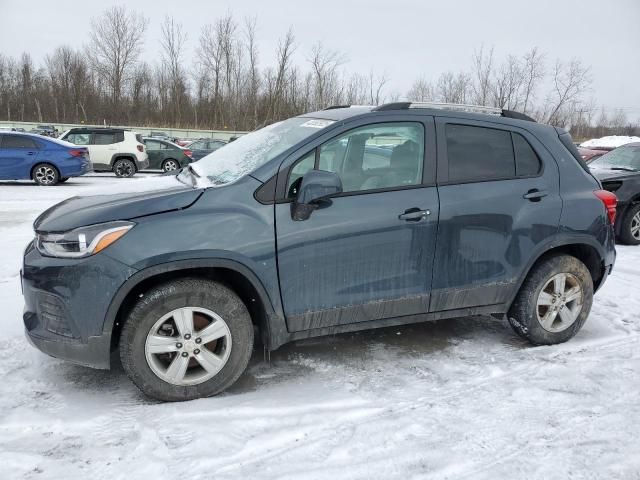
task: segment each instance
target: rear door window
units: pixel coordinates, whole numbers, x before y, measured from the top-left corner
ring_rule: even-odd
[[[512,178],[516,177],[516,165],[510,131],[490,128],[455,124],[447,124],[445,130],[447,149],[449,176],[449,182],[456,183],[474,182]]]
[[[523,136],[514,132],[512,134],[516,163],[516,173],[518,177],[535,176],[541,171],[541,162],[538,156],[529,143]]]
[[[93,138],[92,144],[97,145],[107,145],[115,143],[115,137],[114,133],[107,133],[102,132],[98,133],[94,133]]]
[[[16,135],[2,135],[2,148],[7,149],[36,149],[37,147],[36,143],[30,138]]]

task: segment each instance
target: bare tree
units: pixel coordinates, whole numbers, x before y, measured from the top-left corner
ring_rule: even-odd
[[[369,74],[369,105],[378,105],[384,102],[384,98],[382,95],[383,88],[387,83],[389,79],[385,72],[379,75],[376,75],[372,69]]]
[[[539,83],[544,77],[544,55],[538,51],[537,46],[526,52],[523,58],[524,64],[522,68],[523,72],[523,94],[522,113],[527,113],[535,97],[535,93]]]
[[[319,41],[317,44],[312,47],[311,56],[308,60],[311,65],[314,85],[314,101],[313,108],[318,109],[325,108],[336,101],[338,85],[338,67],[343,64],[345,60],[343,55],[336,51],[326,49]]]
[[[491,78],[493,63],[493,46],[485,56],[484,50],[484,46],[481,46],[479,51],[474,52],[472,59],[472,69],[473,81],[472,85],[473,95],[473,102],[478,105],[488,105],[492,88],[491,82]]]
[[[591,85],[590,71],[588,67],[584,66],[581,61],[574,59],[567,64],[562,63],[560,60],[556,61],[553,73],[553,90],[549,97],[549,103],[547,119],[547,123],[555,125],[562,123],[563,117],[563,109],[573,102],[579,100],[581,94],[585,92]]]
[[[114,6],[104,11],[101,16],[92,19],[92,28],[88,49],[89,57],[92,63],[92,67],[107,86],[112,106],[111,114],[114,115],[121,107],[120,102],[126,84],[130,78],[130,74],[141,52],[145,30],[148,22],[146,18],[134,12],[128,12],[124,6]]]
[[[423,78],[420,78],[414,82],[407,94],[408,99],[412,101],[423,102],[433,101],[437,97],[433,86],[428,81]]]
[[[167,71],[168,80],[170,87],[170,118],[173,124],[179,126],[181,122],[181,116],[183,107],[183,103],[186,103],[187,90],[187,81],[183,66],[183,60],[184,48],[187,36],[180,24],[175,22],[174,17],[166,16],[162,27],[162,34],[161,41],[163,66]]]

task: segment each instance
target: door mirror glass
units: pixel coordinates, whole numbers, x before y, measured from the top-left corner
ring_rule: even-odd
[[[297,203],[304,204],[309,204],[316,203],[321,200],[342,192],[342,184],[340,178],[336,173],[320,170],[311,170],[305,174],[300,185],[300,188],[296,199]]]
[[[312,212],[321,206],[322,200],[328,200],[328,198],[342,192],[342,183],[338,175],[334,173],[320,170],[311,170],[305,174],[302,178],[296,198],[292,204],[292,219],[299,221],[308,219]]]

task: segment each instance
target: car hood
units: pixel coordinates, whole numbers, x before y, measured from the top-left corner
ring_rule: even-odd
[[[149,215],[188,208],[202,195],[203,189],[195,189],[182,184],[173,178],[164,177],[160,182],[147,182],[141,181],[137,186],[139,191],[123,193],[72,197],[50,208],[41,214],[34,222],[34,229],[38,232],[63,232],[83,226],[119,220],[129,220]]]
[[[591,171],[593,175],[601,181],[606,180],[612,180],[631,177],[634,176],[640,176],[640,172],[636,172],[623,170],[614,170],[603,168],[591,167]]]

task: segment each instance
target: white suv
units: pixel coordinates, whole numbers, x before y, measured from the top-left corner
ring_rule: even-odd
[[[112,171],[119,177],[132,177],[137,171],[147,168],[149,164],[148,156],[140,135],[124,129],[106,128],[73,128],[63,133],[59,138],[75,144],[84,146],[88,148],[94,171]]]

